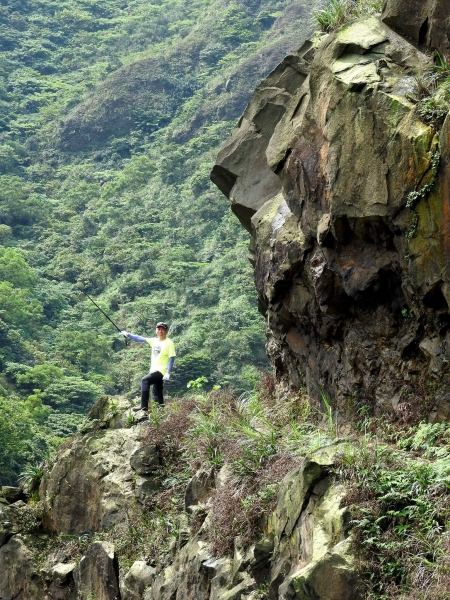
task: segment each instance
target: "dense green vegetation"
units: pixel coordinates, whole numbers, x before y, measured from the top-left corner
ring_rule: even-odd
[[[450,515],[449,511],[450,471],[449,451],[450,431],[448,423],[421,423],[414,425],[387,422],[372,418],[359,423],[366,433],[357,449],[349,447],[334,471],[340,481],[346,480],[348,492],[344,503],[351,506],[352,518],[350,525],[353,531],[353,549],[357,560],[356,565],[362,580],[363,597],[372,600],[425,600],[429,599],[442,600],[448,598],[450,568],[448,556]]]
[[[139,375],[146,371],[150,356],[138,343],[127,347],[114,329],[81,292],[86,291],[123,329],[150,336],[158,319],[168,320],[179,354],[169,394],[179,394],[190,380],[205,375],[211,383],[241,391],[254,387],[259,369],[266,364],[262,319],[257,313],[250,266],[247,261],[247,235],[227,207],[227,202],[209,181],[209,173],[219,146],[229,133],[259,80],[290,50],[300,45],[308,33],[310,8],[306,2],[247,0],[240,2],[209,0],[164,0],[155,5],[144,1],[5,0],[0,9],[0,396],[2,405],[0,483],[12,482],[27,462],[39,460],[73,430],[99,394],[138,390]]]

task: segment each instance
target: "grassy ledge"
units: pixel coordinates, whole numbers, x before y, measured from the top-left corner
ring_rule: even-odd
[[[313,16],[314,20],[314,26],[319,28],[320,31],[329,33],[344,25],[352,22],[359,18],[376,14],[381,12],[383,3],[375,0],[328,0],[324,7],[316,11]]]
[[[223,389],[205,393],[200,388],[187,397],[175,399],[162,408],[154,404],[150,411],[146,442],[158,444],[163,462],[156,476],[158,488],[146,501],[144,508],[137,502],[130,505],[127,522],[108,531],[88,536],[61,536],[56,539],[36,538],[36,547],[43,563],[50,552],[79,560],[89,543],[96,540],[108,540],[114,542],[121,569],[125,572],[137,559],[162,569],[173,561],[177,538],[194,535],[202,528],[202,539],[209,542],[216,557],[232,554],[236,537],[245,548],[261,536],[261,527],[275,506],[281,480],[309,454],[336,441],[340,433],[329,402],[324,402],[324,410],[311,409],[305,394],[300,394],[281,404],[276,401],[272,379],[267,375],[256,391],[236,397]],[[339,457],[332,471],[337,482],[345,484],[347,492],[342,504],[350,507],[352,516],[351,527],[356,565],[363,587],[363,597],[372,600],[422,600],[447,598],[450,581],[450,533],[450,425],[446,423],[431,424],[414,422],[406,415],[403,420],[371,417],[363,410],[353,418],[351,432],[346,425],[347,449]],[[227,471],[227,485],[217,488],[195,513],[186,515],[184,503],[186,487],[192,476],[200,470],[214,476]],[[35,514],[30,514],[31,530],[39,524]],[[39,502],[33,512],[38,513]]]

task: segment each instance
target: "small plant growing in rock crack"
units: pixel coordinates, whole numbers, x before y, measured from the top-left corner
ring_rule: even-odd
[[[412,216],[412,220],[410,229],[405,236],[407,240],[409,240],[413,238],[416,234],[419,220],[419,217],[416,211],[414,211]]]
[[[112,419],[120,413],[120,410],[117,402],[115,401],[111,401],[110,404],[110,409],[106,416],[104,420],[108,421]]]
[[[424,69],[414,77],[414,98],[417,102],[417,112],[422,120],[426,123],[432,125],[437,129],[443,122],[450,108],[450,66],[446,57],[437,51],[433,52],[433,63]]]
[[[151,399],[150,403],[149,404],[149,419],[154,425],[158,427],[161,423],[163,418],[162,411],[163,410],[160,405]]]
[[[435,184],[436,178],[440,163],[441,158],[440,153],[436,151],[437,152],[432,153],[430,161],[431,176],[431,180],[425,184],[418,190],[414,190],[409,193],[407,197],[406,208],[412,209],[412,220],[410,229],[405,236],[408,240],[412,239],[416,234],[419,221],[419,217],[416,208],[417,203],[422,199],[427,197],[431,192]]]
[[[431,182],[426,184],[418,191],[413,191],[408,194],[407,199],[406,208],[414,208],[417,203],[420,199],[424,198],[432,191],[434,184],[434,180]]]
[[[248,599],[251,600],[268,600],[269,596],[269,584],[265,582],[261,584],[260,584],[257,590],[254,591],[249,594]]]
[[[332,408],[328,399],[326,395],[322,390],[321,392],[321,397],[323,402],[325,406],[326,411],[325,415],[330,429],[330,431],[334,432],[335,427],[334,423],[333,418]]]
[[[208,446],[206,450],[207,450],[208,461],[211,466],[217,469],[221,468],[224,464],[224,460],[219,447]]]
[[[45,471],[46,461],[42,461],[33,465],[28,465],[22,472],[19,477],[19,481],[24,487],[27,493],[31,493],[39,487],[40,483]]]

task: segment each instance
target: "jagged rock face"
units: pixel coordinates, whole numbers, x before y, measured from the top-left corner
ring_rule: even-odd
[[[178,514],[177,537],[171,545],[171,553],[159,562],[157,555],[136,561],[130,568],[118,567],[120,556],[113,543],[106,541],[91,541],[80,560],[70,547],[49,546],[45,557],[36,543],[44,532],[36,532],[39,514],[20,500],[0,508],[0,600],[68,600],[97,598],[104,600],[252,600],[261,584],[271,586],[268,593],[271,600],[359,600],[357,580],[351,554],[347,509],[341,506],[346,490],[328,475],[337,456],[348,450],[349,442],[338,441],[313,453],[281,481],[275,510],[262,518],[260,539],[252,546],[244,548],[237,537],[233,555],[220,558],[214,555],[207,540],[208,514],[198,533],[192,533],[189,515],[201,508],[208,513],[211,507],[209,500],[215,489],[229,485],[234,476],[230,464],[225,464],[219,472],[199,470],[186,487],[186,510]],[[41,486],[41,494],[45,497],[46,525],[57,533],[83,532],[106,534],[112,525],[112,511],[117,523],[136,510],[147,510],[132,499],[133,482],[130,463],[153,470],[151,444],[145,443],[145,423],[141,422],[128,429],[107,429],[76,436],[71,446],[59,449],[56,463]],[[108,404],[100,401],[91,415],[108,427],[116,427],[119,419],[109,411]],[[78,506],[85,498],[77,488],[89,489],[93,494],[88,500],[93,510]],[[76,526],[69,513],[77,516],[81,525]],[[102,482],[106,477],[112,480],[106,486]],[[109,472],[99,470],[100,464]],[[149,559],[157,566],[149,566]],[[133,495],[140,497],[136,488]]]
[[[135,561],[121,583],[120,592],[121,590],[121,600],[139,600],[142,598],[146,588],[151,586],[156,572],[154,568],[147,565],[145,561]]]
[[[383,8],[382,19],[385,23],[397,31],[411,38],[414,42],[432,49],[437,49],[442,55],[448,55],[450,48],[450,2],[446,0],[408,0],[387,0]]]
[[[20,535],[16,535],[0,548],[0,598],[6,600],[29,600],[40,599],[44,597],[43,587],[39,577],[36,571],[32,554],[26,544],[24,538]]]
[[[181,526],[177,544],[174,548],[173,562],[155,576],[143,595],[144,600],[239,600],[250,599],[261,583],[269,584],[269,597],[273,600],[359,600],[358,581],[353,567],[348,530],[348,510],[339,506],[345,494],[343,486],[333,483],[328,475],[328,468],[335,462],[336,454],[343,451],[346,443],[340,442],[315,452],[285,478],[280,489],[276,508],[268,518],[261,539],[249,548],[242,548],[236,538],[233,557],[215,558],[204,538],[205,523],[196,536],[190,538],[183,536]],[[226,466],[216,485],[227,485],[228,470]]]
[[[143,444],[147,429],[144,422],[132,428],[125,428],[126,418],[130,411],[129,402],[120,399],[113,402],[106,397],[98,402],[89,414],[89,418],[108,427],[73,439],[66,447],[61,449],[58,455],[58,459],[50,471],[44,475],[40,488],[40,495],[44,504],[44,524],[47,530],[54,533],[81,534],[107,529],[126,520],[128,508],[126,498],[130,504],[137,497],[143,500],[145,496],[145,486],[154,491],[152,473],[159,464],[159,456],[154,444]]]
[[[86,598],[93,597],[99,600],[117,600],[119,596],[118,567],[115,560],[114,545],[110,543],[98,541],[91,544],[75,570],[74,577],[79,597]]]
[[[21,488],[14,487],[10,486],[2,486],[1,494],[9,503],[15,502],[18,500],[23,500],[25,497]]]
[[[344,486],[331,482],[326,468],[333,464],[337,452],[341,452],[345,446],[341,441],[334,445],[319,450],[306,459],[299,469],[293,471],[286,477],[281,488],[276,509],[269,520],[268,533],[274,535],[274,547],[270,562],[270,597],[282,600],[319,598],[323,600],[357,600],[359,597],[357,577],[354,571],[348,532],[349,513],[347,508],[340,506],[345,493]]]
[[[46,514],[45,523],[47,529],[55,533],[78,534],[89,533],[110,527],[125,518],[124,507],[120,507],[119,503],[124,493],[128,493],[131,499],[134,495],[132,489],[133,473],[126,458],[140,445],[130,430],[107,430],[100,435],[89,435],[76,440],[41,482],[40,495],[45,500]]]
[[[448,417],[448,335],[449,224],[448,121],[439,135],[417,117],[413,95],[414,77],[429,61],[428,57],[374,16],[306,43],[295,56],[289,57],[260,85],[232,135],[222,149],[210,177],[229,198],[233,210],[251,233],[251,254],[261,310],[267,317],[268,353],[274,367],[280,395],[306,384],[311,398],[318,400],[326,393],[340,412],[370,403],[378,410],[429,411],[435,402],[433,419]],[[409,193],[422,190],[427,183],[434,188],[413,207],[407,206]],[[429,382],[439,379],[439,396],[431,396]],[[251,181],[271,181],[271,186],[250,186]],[[441,152],[438,174],[432,168]]]

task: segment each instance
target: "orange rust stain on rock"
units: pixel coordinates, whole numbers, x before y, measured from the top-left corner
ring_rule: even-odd
[[[291,328],[286,336],[286,340],[291,349],[297,354],[303,356],[307,355],[308,349],[304,339],[300,334],[295,328]]]
[[[416,164],[414,160],[414,157],[410,156],[408,160],[408,170],[404,178],[405,184],[409,187],[415,187],[420,178],[420,174],[418,173],[418,169]]]

